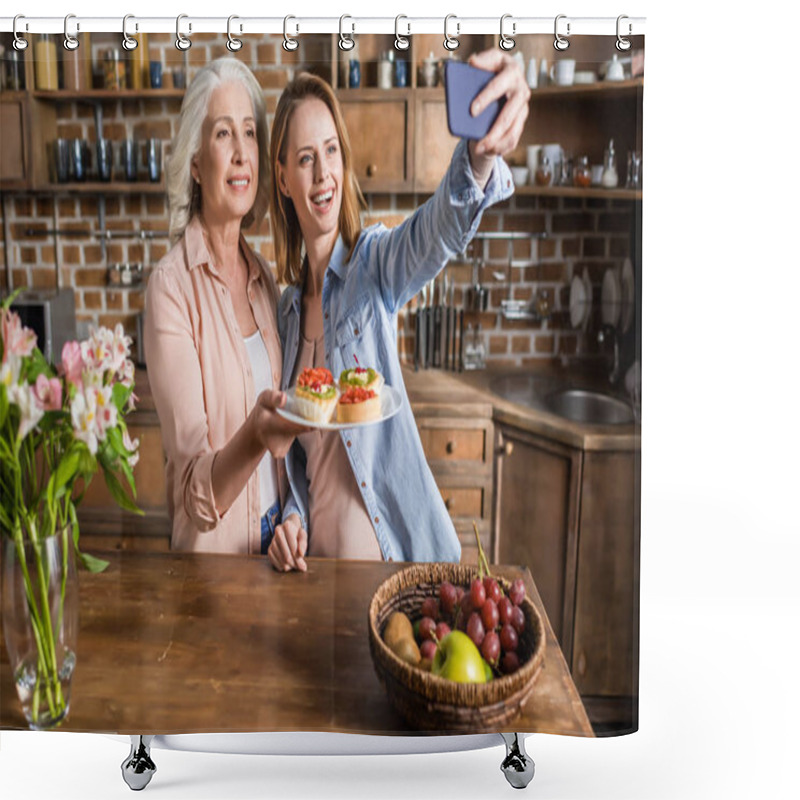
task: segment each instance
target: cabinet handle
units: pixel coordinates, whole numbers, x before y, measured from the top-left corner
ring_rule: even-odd
[[[578,658],[577,667],[578,674],[582,677],[585,676],[587,667],[587,661],[586,656],[584,651],[581,651]]]
[[[377,172],[377,165],[373,164],[371,164],[367,166],[367,177],[371,177],[370,178],[375,176]]]
[[[449,440],[446,444],[446,450],[447,454],[452,454],[455,452],[456,448],[456,442],[453,440]]]
[[[447,497],[445,501],[445,506],[448,511],[452,511],[454,504],[453,498],[451,497]]]
[[[512,441],[506,441],[497,451],[497,455],[502,456],[509,456],[513,453],[514,445]]]

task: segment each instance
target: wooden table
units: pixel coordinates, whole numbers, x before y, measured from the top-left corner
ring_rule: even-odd
[[[412,729],[393,711],[374,671],[368,644],[367,607],[376,587],[403,564],[308,559],[308,573],[277,574],[263,557],[124,552],[104,555],[112,562],[102,574],[80,573],[80,630],[70,712],[61,730],[81,732],[113,732],[127,734],[298,730],[359,733],[407,733]],[[593,736],[591,727],[528,570],[498,566],[497,572],[511,579],[521,575],[546,624],[547,646],[544,668],[521,715],[506,730]],[[0,652],[0,729],[26,728],[4,646]]]

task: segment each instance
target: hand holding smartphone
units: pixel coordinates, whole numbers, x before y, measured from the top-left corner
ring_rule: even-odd
[[[476,97],[495,76],[494,72],[478,68],[462,62],[448,60],[445,64],[445,85],[448,129],[453,136],[474,140],[483,139],[492,127],[505,103],[505,96],[492,102],[477,116],[472,116],[470,108]]]

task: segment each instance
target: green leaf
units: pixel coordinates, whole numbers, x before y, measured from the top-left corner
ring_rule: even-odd
[[[77,473],[81,459],[81,455],[77,447],[71,447],[70,449],[60,461],[51,480],[54,484],[54,499],[59,499],[65,493],[65,488],[73,479]]]
[[[0,429],[5,422],[9,408],[9,404],[7,396],[7,391],[5,385],[0,385]]]
[[[89,554],[76,551],[77,555],[82,566],[92,573],[99,573],[103,571],[108,567],[110,562],[96,557]]]
[[[118,410],[122,415],[127,404],[134,387],[127,387],[117,381],[112,388],[112,399]]]
[[[120,507],[133,513],[144,516],[144,512],[136,506],[134,502],[128,497],[119,481],[112,471],[104,470],[104,475],[106,483],[114,499]]]

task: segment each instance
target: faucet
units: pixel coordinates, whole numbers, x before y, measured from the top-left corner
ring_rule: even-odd
[[[597,333],[597,343],[603,345],[610,338],[613,348],[613,365],[609,377],[609,381],[612,385],[618,382],[620,375],[619,350],[619,343],[616,328],[612,325],[608,324],[604,324]]]

